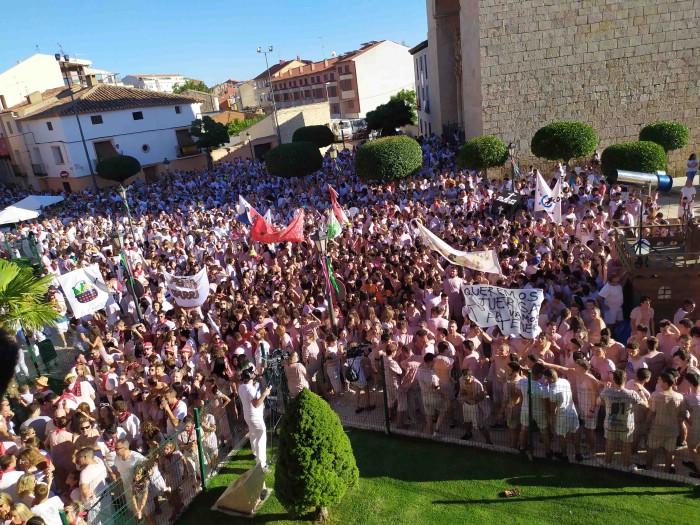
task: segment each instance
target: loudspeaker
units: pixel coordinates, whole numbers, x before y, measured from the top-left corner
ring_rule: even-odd
[[[620,183],[644,187],[653,186],[654,191],[665,192],[670,191],[673,185],[673,179],[663,171],[658,171],[652,174],[639,172],[620,170],[616,170],[614,174],[608,178],[611,184]]]

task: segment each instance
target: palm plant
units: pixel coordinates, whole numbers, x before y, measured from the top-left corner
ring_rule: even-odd
[[[54,307],[46,301],[46,293],[55,276],[35,277],[32,267],[24,266],[0,258],[0,326],[12,334],[21,328],[32,330],[39,330],[46,326],[55,326],[59,316]]]

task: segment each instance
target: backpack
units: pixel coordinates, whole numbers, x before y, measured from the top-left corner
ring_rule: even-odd
[[[353,359],[349,367],[346,371],[345,373],[345,377],[348,382],[353,383],[359,381],[359,374],[354,368],[354,363],[356,358],[353,358]]]

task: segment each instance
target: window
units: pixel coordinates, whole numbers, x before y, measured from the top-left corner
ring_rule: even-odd
[[[337,70],[339,74],[342,74],[342,66],[338,66]]]
[[[332,104],[331,107],[331,113],[334,114],[340,114],[340,105],[338,104]]]
[[[143,120],[143,115],[142,111],[138,111],[136,112],[132,112],[132,116],[133,120]]]
[[[101,115],[94,115],[90,117],[91,121],[92,124],[95,125],[103,124],[103,119]]]
[[[54,146],[52,146],[51,149],[53,156],[55,165],[56,164],[63,164],[65,163],[63,155],[60,147]]]
[[[334,73],[330,73],[330,81],[334,81]]]
[[[175,106],[175,113],[177,114],[181,114],[181,110],[180,106]]]
[[[350,109],[354,109],[354,101],[351,100],[347,102],[347,108]]]
[[[49,131],[53,131],[53,126],[51,122],[46,122],[47,127]]]
[[[328,74],[324,74],[324,81],[328,81]]]
[[[340,83],[340,89],[343,91],[347,91],[352,89],[352,84],[351,80],[341,80]]]
[[[337,87],[335,86],[328,86],[328,91],[329,97],[336,97],[337,95]]]
[[[345,73],[348,74],[350,73],[350,67],[351,66],[347,65],[345,67]]]
[[[7,121],[6,123],[9,136],[10,134],[11,136],[14,132],[10,121]]]
[[[18,121],[16,122],[18,133],[23,133],[23,130],[21,122]]]
[[[285,102],[289,100],[289,93],[284,92],[283,97]]]

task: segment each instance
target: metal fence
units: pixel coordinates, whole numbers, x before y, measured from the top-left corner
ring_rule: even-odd
[[[193,423],[186,419],[175,432],[159,443],[153,443],[143,460],[127,473],[119,476],[85,506],[89,525],[135,525],[143,523],[150,525],[166,525],[175,521],[201,491],[206,489],[207,480],[215,474],[231,455],[243,446],[247,438],[247,429],[244,423],[237,418],[234,399],[225,407],[222,398],[216,398],[205,405],[195,409]],[[113,467],[116,452],[112,452],[104,459],[108,468]],[[150,443],[144,443],[144,447],[150,447]]]
[[[566,380],[511,373],[483,379],[463,375],[459,367],[435,367],[426,371],[421,358],[401,366],[385,357],[373,364],[374,376],[351,382],[357,374],[348,373],[349,368],[359,368],[350,358],[336,370],[326,370],[326,383],[320,381],[318,389],[326,398],[345,426],[410,436],[523,455],[529,459],[541,458],[613,469],[697,485],[700,480],[692,476],[694,458],[686,443],[697,444],[699,431],[683,422],[687,414],[679,398],[658,392],[651,386],[650,393],[616,394],[614,384],[608,382],[591,389],[591,375],[572,375]],[[329,375],[341,379],[336,389],[330,388]],[[626,388],[635,390],[640,384],[628,383]],[[635,396],[645,400],[641,405]]]

